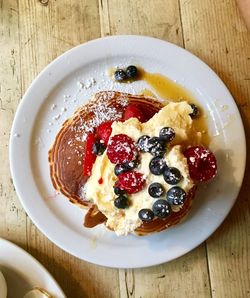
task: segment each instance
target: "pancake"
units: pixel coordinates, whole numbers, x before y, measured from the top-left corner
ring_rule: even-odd
[[[82,173],[83,169],[82,161],[84,156],[85,145],[85,141],[87,133],[93,131],[100,123],[110,120],[117,120],[122,118],[122,114],[124,110],[129,103],[140,106],[144,113],[150,118],[164,106],[158,101],[154,99],[141,96],[137,96],[124,93],[108,91],[101,91],[103,92],[96,93],[92,99],[82,107],[78,109],[72,117],[64,122],[61,129],[57,135],[53,145],[49,151],[49,156],[50,174],[53,185],[55,189],[65,195],[72,203],[76,204],[80,207],[88,207],[90,203],[82,198],[81,189],[86,181],[86,177],[83,177]]]
[[[81,208],[89,208],[84,220],[84,227],[91,228],[106,221],[106,217],[98,210],[97,206],[88,201],[84,198],[83,187],[88,178],[83,176],[83,162],[86,136],[90,132],[94,131],[95,128],[103,122],[111,120],[117,120],[121,119],[124,110],[128,104],[132,104],[138,106],[143,113],[149,119],[163,107],[162,103],[155,99],[139,95],[134,95],[113,91],[104,91],[96,93],[90,101],[76,111],[73,117],[64,122],[61,129],[57,135],[53,145],[49,151],[49,156],[50,174],[53,185],[55,189],[63,194],[74,204]],[[135,230],[136,235],[147,235],[151,233],[158,232],[176,224],[183,219],[191,207],[195,191],[194,187],[187,195],[185,203],[178,212],[173,212],[167,219],[155,219],[149,223],[144,222],[140,227]]]

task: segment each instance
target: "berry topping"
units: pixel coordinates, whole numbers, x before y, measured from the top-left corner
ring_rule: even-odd
[[[173,167],[166,167],[163,172],[163,176],[165,181],[169,184],[171,185],[175,185],[179,183],[181,181],[182,177],[181,173],[180,172],[177,168]]]
[[[113,122],[114,121],[107,121],[101,124],[97,127],[97,134],[99,138],[103,141],[106,146],[107,146],[109,139],[110,136],[112,132],[112,128],[111,126]]]
[[[125,110],[124,112],[123,119],[126,120],[130,119],[131,118],[137,118],[140,122],[144,122],[145,120],[145,118],[141,110],[136,106],[132,104],[129,104]]]
[[[139,160],[138,159],[128,162],[124,163],[124,166],[128,169],[126,170],[131,170],[135,168],[139,165]]]
[[[199,115],[199,111],[198,107],[194,104],[190,104],[191,108],[192,108],[192,112],[189,114],[191,118],[197,118]]]
[[[163,186],[159,183],[155,182],[155,183],[150,184],[148,190],[149,195],[154,198],[158,198],[162,196],[164,194],[164,190]]]
[[[160,157],[155,157],[150,161],[149,168],[151,173],[155,175],[160,175],[163,173],[165,166],[166,168],[166,164],[164,160]]]
[[[144,152],[149,152],[149,149],[148,142],[150,138],[149,136],[145,135],[144,135],[140,137],[137,142],[137,149],[138,147],[139,151]]]
[[[175,132],[173,128],[169,127],[165,127],[161,129],[159,135],[160,140],[162,140],[166,142],[169,142],[173,140],[175,136]]]
[[[103,177],[99,178],[98,183],[101,184],[103,183],[103,178],[101,178]]]
[[[129,207],[129,203],[127,197],[123,195],[121,195],[117,197],[114,201],[115,208],[116,206],[119,209],[124,209],[128,207]]]
[[[114,77],[116,81],[120,82],[126,79],[127,77],[126,73],[125,71],[121,69],[117,69],[114,74]]]
[[[102,155],[106,148],[103,143],[98,140],[99,141],[96,141],[93,145],[93,153],[96,155],[100,155],[98,156]]]
[[[116,164],[115,168],[114,169],[115,175],[117,176],[124,172],[129,171],[137,167],[139,163],[139,161],[137,160],[132,160],[134,161],[127,162],[123,164]]]
[[[127,193],[125,191],[125,190],[120,189],[118,186],[114,186],[113,189],[115,194],[119,196],[119,195]]]
[[[153,137],[148,140],[148,142],[149,152],[154,156],[163,156],[166,150],[166,147],[164,143],[161,139],[157,137]]]
[[[86,176],[90,176],[91,174],[92,168],[94,163],[96,159],[96,156],[93,151],[93,146],[96,140],[95,139],[95,135],[92,133],[91,133],[87,135],[85,147],[85,152],[83,162],[83,175]]]
[[[129,194],[132,194],[140,191],[144,186],[146,180],[145,179],[141,173],[134,171],[129,171],[123,173],[118,176],[119,184],[120,188],[124,190]]]
[[[209,150],[201,146],[195,146],[187,149],[184,153],[184,154],[187,159],[187,161],[189,169],[190,177],[195,180],[200,182],[207,181],[211,179],[216,176],[217,170],[217,164],[216,159],[213,153]]]
[[[115,164],[119,163],[123,164],[123,163],[132,161],[136,159],[138,152],[134,142],[130,137],[124,134],[119,134],[112,137],[111,138],[108,145],[107,150],[107,155],[110,161]]]
[[[132,78],[132,79],[136,78],[138,74],[138,70],[137,70],[136,66],[131,65],[127,67],[126,72],[127,78]]]
[[[141,209],[138,214],[139,218],[143,221],[145,222],[149,222],[153,220],[154,216],[154,214],[152,210],[148,209]]]
[[[159,199],[154,203],[152,208],[155,215],[156,216],[160,218],[164,218],[168,217],[171,213],[171,208],[167,201],[163,199]]]
[[[127,166],[126,168],[125,164],[116,164],[114,170],[115,175],[118,176],[122,173],[128,171]]]
[[[177,186],[170,188],[167,192],[167,193],[166,197],[169,204],[174,205],[182,205],[184,202],[186,198],[186,194],[184,190],[181,188]]]

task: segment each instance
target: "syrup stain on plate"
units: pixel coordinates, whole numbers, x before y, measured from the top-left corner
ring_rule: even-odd
[[[169,102],[179,102],[184,100],[191,104],[195,104],[199,109],[199,113],[198,117],[193,119],[193,123],[195,132],[201,132],[201,142],[205,147],[209,147],[210,141],[211,139],[208,132],[207,117],[202,109],[199,105],[197,100],[186,88],[175,82],[163,75],[158,73],[152,73],[145,71],[141,66],[136,66],[138,70],[138,76],[134,79],[126,79],[118,83],[127,84],[137,81],[141,80],[147,83],[153,90],[153,92],[147,88],[143,89],[138,93],[151,98],[156,98],[160,97],[162,103],[163,99],[163,104],[167,104]],[[114,74],[117,69],[115,68],[111,68],[106,72],[114,81]]]
[[[155,73],[150,73],[140,68],[140,74],[139,79],[144,81],[163,99],[164,99],[166,104],[171,101],[172,102],[179,102],[184,100],[190,103],[194,103],[199,108],[199,113],[198,117],[193,119],[194,129],[197,132],[201,132],[201,142],[204,146],[208,147],[210,141],[210,137],[208,133],[208,128],[206,118],[207,118],[202,109],[198,104],[197,101],[191,93],[182,86],[161,74]],[[142,93],[147,96],[152,96],[153,92],[146,90],[146,94]],[[158,96],[153,96],[156,97]]]

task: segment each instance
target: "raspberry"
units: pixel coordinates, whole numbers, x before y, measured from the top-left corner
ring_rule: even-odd
[[[107,155],[110,161],[115,164],[123,164],[123,163],[132,161],[136,159],[138,152],[135,144],[133,140],[128,136],[124,134],[119,134],[112,137],[111,138],[108,145],[107,150]]]
[[[122,173],[118,177],[118,184],[121,189],[126,191],[128,194],[132,194],[137,192],[141,190],[143,187],[146,181],[142,174],[138,172],[134,171],[130,171]]]
[[[91,174],[92,168],[94,163],[96,159],[96,156],[93,151],[93,146],[96,140],[95,137],[96,136],[92,133],[91,133],[87,135],[85,147],[85,152],[83,162],[83,175],[86,176],[90,176]]]
[[[126,120],[130,118],[136,118],[141,122],[145,122],[145,118],[142,111],[136,106],[131,104],[129,104],[125,110],[124,112],[123,119]]]
[[[112,130],[111,126],[113,122],[114,121],[107,121],[103,123],[98,126],[96,130],[97,130],[97,134],[98,136],[104,143],[106,145],[108,144],[109,138],[112,132]]]
[[[187,149],[184,153],[184,154],[187,159],[188,167],[189,167],[190,177],[195,180],[200,182],[207,181],[211,179],[216,176],[217,170],[217,164],[216,159],[213,153],[209,150],[201,146],[195,146]]]

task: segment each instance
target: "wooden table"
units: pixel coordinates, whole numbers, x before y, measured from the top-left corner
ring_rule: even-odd
[[[238,199],[230,214],[220,228],[204,243],[183,257],[162,265],[145,269],[123,270],[104,268],[81,261],[58,248],[37,230],[25,213],[16,195],[10,175],[8,157],[8,144],[11,126],[16,108],[23,94],[34,78],[46,65],[63,52],[77,45],[101,36],[120,34],[140,34],[152,36],[172,42],[187,49],[202,59],[213,68],[226,84],[237,102],[244,122],[248,144],[250,129],[250,35],[242,20],[234,0],[156,0],[152,1],[138,0],[133,1],[107,0],[1,0],[0,5],[0,133],[1,137],[0,148],[0,236],[10,240],[24,248],[41,262],[54,276],[69,297],[193,297],[250,297],[250,223],[249,166],[247,166],[245,179]]]

